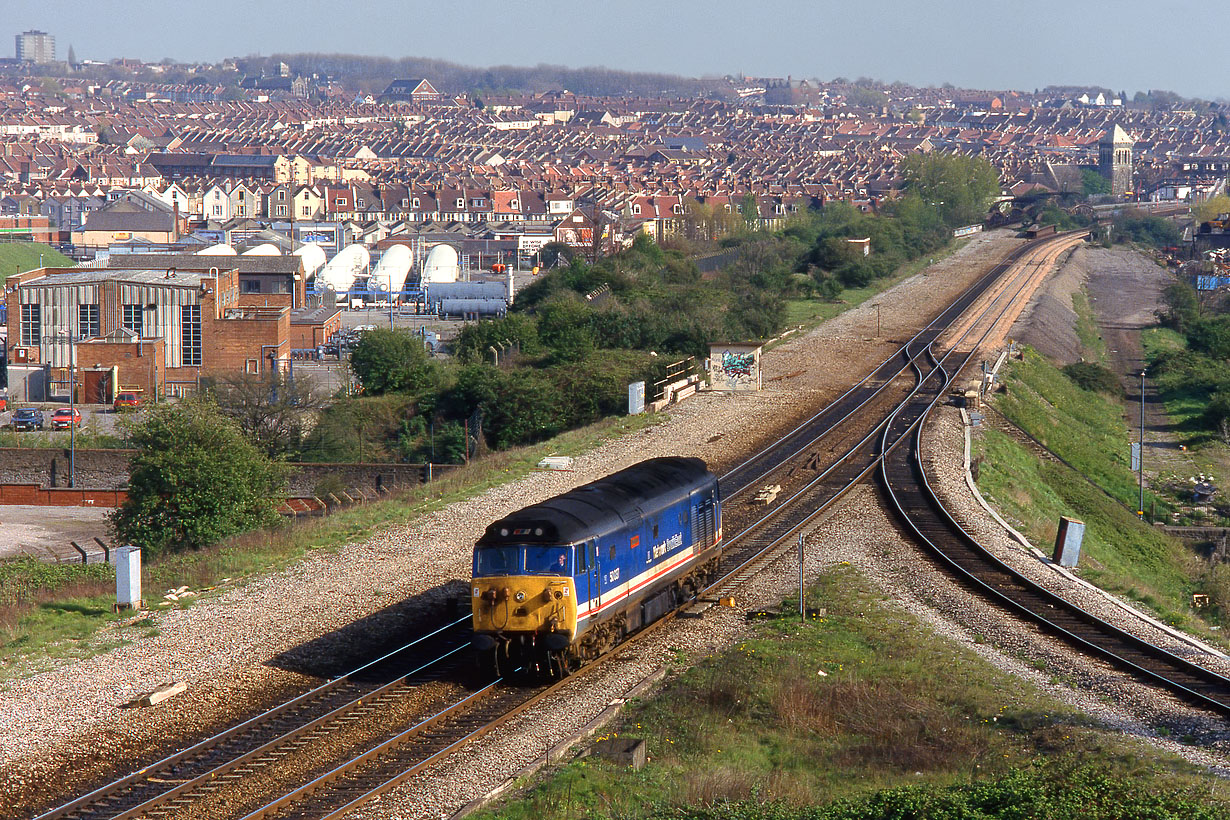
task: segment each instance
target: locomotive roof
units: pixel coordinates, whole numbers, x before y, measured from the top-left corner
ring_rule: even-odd
[[[539,503],[526,507],[490,524],[479,542],[478,546],[492,546],[504,543],[573,543],[617,529],[683,500],[692,492],[717,483],[702,459],[683,457],[663,457],[647,460]]]

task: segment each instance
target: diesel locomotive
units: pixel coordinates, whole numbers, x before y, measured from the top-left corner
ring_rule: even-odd
[[[722,542],[721,505],[717,479],[698,458],[668,457],[647,460],[542,502],[524,508],[490,524],[474,548],[472,592],[473,644],[483,663],[500,673],[525,670],[562,676],[620,643],[623,637],[664,616],[705,587],[715,573]]]

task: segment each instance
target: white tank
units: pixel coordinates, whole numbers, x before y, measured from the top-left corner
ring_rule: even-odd
[[[389,247],[381,257],[371,274],[371,284],[383,288],[387,287],[393,295],[401,293],[411,268],[412,260],[410,248],[403,244],[396,244]]]
[[[236,250],[228,244],[224,243],[219,243],[206,248],[197,252],[196,255],[222,255],[231,256],[236,255]]]
[[[362,244],[351,244],[336,255],[323,266],[316,277],[317,288],[327,287],[339,295],[348,292],[357,277],[366,270],[370,263],[369,251]]]
[[[293,254],[301,258],[306,278],[312,276],[324,266],[326,262],[327,256],[324,250],[319,245],[312,243],[308,243],[295,250]]]
[[[428,254],[422,270],[421,280],[423,284],[455,282],[459,279],[459,265],[457,252],[452,246],[445,244],[440,244],[431,249]]]
[[[262,243],[244,251],[239,255],[246,256],[281,256],[281,249],[276,245],[272,243]]]

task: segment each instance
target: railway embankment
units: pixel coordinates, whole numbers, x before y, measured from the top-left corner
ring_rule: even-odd
[[[1135,816],[1155,809],[1212,818],[1230,807],[1198,767],[1096,724],[1088,715],[1050,697],[1036,679],[1023,681],[984,659],[982,642],[955,641],[884,597],[873,578],[840,561],[825,568],[808,591],[807,605],[817,614],[800,621],[796,598],[783,601],[779,615],[754,620],[741,641],[670,677],[654,698],[631,704],[572,760],[542,772],[522,796],[471,816],[512,820],[533,816],[648,817],[845,818],[879,816],[889,808],[997,817],[996,805],[1049,806],[1057,816]],[[648,762],[640,769],[601,757],[602,740],[645,741]],[[1077,783],[1098,790],[1101,806],[1089,806]]]

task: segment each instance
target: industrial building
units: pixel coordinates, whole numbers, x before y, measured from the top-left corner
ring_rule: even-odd
[[[117,392],[138,392],[150,400],[193,393],[204,376],[223,373],[272,374],[289,365],[295,340],[306,339],[313,346],[340,326],[336,310],[292,308],[293,293],[243,293],[240,270],[232,257],[230,266],[189,269],[165,267],[39,269],[11,277],[5,282],[8,330],[6,354],[11,398],[18,401],[46,401],[67,395],[72,384],[77,402],[109,403]]]

